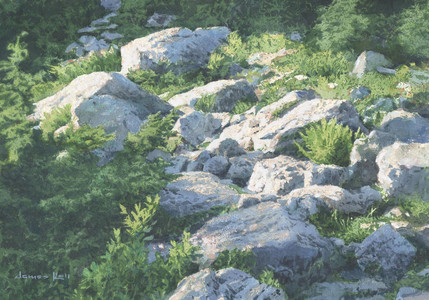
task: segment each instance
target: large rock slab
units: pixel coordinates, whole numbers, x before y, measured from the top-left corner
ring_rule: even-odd
[[[363,51],[360,55],[356,61],[353,69],[352,74],[357,75],[358,78],[362,77],[365,73],[377,70],[377,67],[390,67],[394,65],[387,59],[386,59],[384,55],[373,51]]]
[[[346,297],[350,297],[350,294],[366,298],[358,298],[359,299],[370,299],[374,300],[379,299],[381,300],[385,298],[381,295],[389,290],[385,283],[381,282],[369,278],[365,278],[355,282],[338,282],[340,281],[330,282],[316,283],[306,290],[301,294],[302,299],[311,300],[334,300],[349,299]],[[371,298],[367,298],[369,296],[374,296]],[[379,298],[374,297],[378,295]]]
[[[378,180],[381,186],[391,196],[395,196],[403,194],[411,195],[417,192],[425,201],[429,201],[429,143],[422,144],[418,143],[407,144],[396,142],[396,143],[381,150],[376,159],[376,162],[379,169]]]
[[[184,172],[181,177],[168,184],[165,189],[160,192],[160,204],[170,215],[177,217],[182,217],[201,211],[206,211],[215,206],[223,205],[227,206],[239,203],[240,197],[233,189],[221,184],[219,178],[209,173],[201,172]]]
[[[418,143],[429,143],[429,121],[415,113],[410,113],[401,109],[389,113],[384,117],[379,129],[372,131],[366,139],[360,139],[356,140],[352,149],[350,156],[351,164],[350,163],[352,173],[350,187],[357,187],[366,185],[370,185],[376,182],[379,170],[375,161],[378,154],[382,149],[391,145],[396,142],[409,143],[417,142]]]
[[[205,114],[198,111],[193,112],[182,116],[177,120],[173,130],[177,131],[187,142],[193,146],[196,146],[204,142],[206,138],[210,138],[214,137],[216,133],[220,131],[222,127],[222,119],[218,119],[212,114]]]
[[[341,167],[328,165],[319,165],[315,164],[310,161],[303,161],[287,156],[282,155],[271,159],[268,159],[257,162],[254,168],[253,173],[249,181],[248,189],[257,193],[261,192],[269,194],[286,195],[296,189],[306,187],[313,185],[337,185],[346,180],[348,175],[346,169]]]
[[[359,267],[366,272],[374,276],[379,277],[385,282],[392,283],[400,279],[406,272],[408,267],[411,263],[416,252],[416,249],[403,237],[397,232],[393,228],[389,223],[381,227],[368,237],[359,245],[355,251],[356,256]]]
[[[228,112],[232,111],[236,103],[240,100],[245,98],[248,100],[253,100],[256,105],[257,98],[254,89],[248,81],[243,79],[239,80],[222,80],[211,82],[203,86],[197,87],[187,92],[173,96],[168,102],[175,107],[186,105],[193,107],[203,96],[214,95],[214,103],[213,112]]]
[[[177,74],[203,67],[208,63],[211,53],[223,42],[224,42],[229,34],[229,29],[225,27],[214,27],[206,29],[196,29],[194,32],[186,28],[180,28],[176,27],[160,31],[144,37],[134,40],[121,48],[122,64],[121,74],[126,74],[131,70],[136,70],[140,69],[147,70],[151,69],[157,72],[163,72],[170,70]],[[160,66],[159,63],[165,63],[169,66]]]
[[[334,210],[334,209],[347,214],[354,213],[364,214],[367,210],[369,206],[378,201],[383,200],[380,192],[374,190],[367,186],[353,192],[353,193],[339,187],[331,185],[323,186],[316,185],[294,190],[285,197],[281,198],[278,202],[284,204],[291,212],[298,213],[305,219],[318,212],[320,206]]]
[[[119,9],[121,5],[121,0],[101,0],[101,6],[105,8],[106,10],[115,11]]]
[[[61,108],[67,105],[71,105],[71,114],[74,127],[78,128],[86,124],[92,127],[103,126],[108,134],[113,133],[116,135],[114,140],[108,142],[106,147],[96,153],[104,160],[108,160],[111,157],[112,153],[123,149],[123,142],[129,132],[135,133],[139,131],[140,127],[147,118],[148,115],[159,112],[166,113],[170,111],[172,107],[156,96],[145,91],[119,73],[115,73],[96,72],[88,75],[82,75],[73,80],[70,84],[54,95],[37,102],[35,106],[34,118],[43,121],[45,113],[50,113],[57,108]]]
[[[265,202],[258,205],[216,217],[208,222],[190,238],[194,245],[201,247],[204,256],[209,262],[214,260],[223,250],[244,249],[251,249],[256,256],[256,271],[269,267],[278,276],[282,279],[301,284],[321,279],[326,275],[329,259],[334,257],[333,253],[334,247],[329,239],[321,237],[314,226],[297,219],[278,203],[270,202]],[[314,268],[314,272],[308,272],[312,265],[317,262],[320,268]]]
[[[240,146],[248,149],[250,143],[255,150],[272,151],[279,150],[283,151],[294,145],[293,140],[287,138],[296,134],[299,129],[313,122],[317,122],[325,118],[328,120],[336,118],[339,124],[346,125],[355,131],[360,128],[361,132],[368,133],[368,131],[360,122],[358,113],[355,108],[349,101],[343,100],[329,100],[315,99],[301,102],[292,107],[289,111],[280,118],[272,120],[271,116],[274,108],[278,109],[278,106],[274,106],[267,109],[263,109],[255,115],[248,114],[243,121],[225,128],[219,137],[210,144],[207,149],[211,151],[215,151],[223,140],[230,138],[236,139]],[[297,101],[296,96],[292,95],[284,100],[285,104]]]
[[[169,299],[172,300],[208,299],[212,300],[229,299],[245,300],[249,299],[260,300],[268,299],[277,300],[285,300],[285,293],[280,289],[268,286],[259,282],[254,278],[245,272],[232,268],[216,271],[205,269],[199,272],[185,278],[179,283],[177,288]]]

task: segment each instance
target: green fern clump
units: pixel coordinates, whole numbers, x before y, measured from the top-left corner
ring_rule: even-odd
[[[204,95],[195,103],[194,107],[195,109],[206,113],[213,112],[215,107],[215,99],[216,95],[214,94],[210,95]]]
[[[235,249],[231,251],[226,250],[220,253],[216,260],[212,265],[215,270],[219,270],[227,268],[234,268],[238,269],[247,273],[254,273],[254,269],[256,265],[256,257],[254,253],[250,250],[243,250]]]
[[[316,124],[305,130],[305,134],[301,132],[299,133],[303,141],[303,146],[295,141],[295,143],[300,153],[314,162],[318,164],[333,164],[341,166],[348,166],[350,162],[350,153],[353,146],[354,140],[361,137],[360,130],[354,133],[347,126],[337,125],[337,120],[334,118],[327,122],[326,118],[322,120],[320,124]]]

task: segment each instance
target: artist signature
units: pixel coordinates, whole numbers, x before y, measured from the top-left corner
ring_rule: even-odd
[[[22,274],[22,272],[20,270],[19,273],[16,277],[15,275],[15,279],[37,279],[35,280],[42,279],[48,279],[51,277],[48,275],[38,275]],[[52,279],[53,281],[58,280],[63,280],[68,279],[70,278],[70,274],[61,274],[54,272],[52,274]]]

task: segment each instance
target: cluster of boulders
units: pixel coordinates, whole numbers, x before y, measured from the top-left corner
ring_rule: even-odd
[[[184,140],[173,155],[156,150],[146,156],[151,161],[160,158],[172,162],[165,172],[182,175],[160,192],[160,205],[174,217],[185,217],[220,205],[237,207],[235,211],[212,218],[192,234],[191,242],[202,249],[201,271],[184,279],[170,299],[284,299],[284,291],[260,283],[254,278],[240,270],[228,269],[215,272],[205,268],[224,250],[249,249],[256,254],[256,271],[270,270],[290,288],[309,286],[300,297],[311,299],[340,299],[350,294],[379,297],[388,290],[390,285],[404,276],[417,251],[390,223],[381,227],[359,244],[345,245],[343,240],[323,237],[307,219],[322,208],[346,213],[365,214],[369,206],[381,200],[383,195],[371,187],[377,182],[389,196],[419,193],[425,201],[429,201],[429,120],[414,112],[408,112],[396,106],[384,118],[380,127],[370,131],[363,125],[355,108],[350,101],[321,99],[313,90],[291,92],[277,102],[262,108],[256,106],[241,115],[230,115],[235,103],[244,97],[257,103],[255,85],[242,78],[217,81],[173,97],[167,102],[143,90],[125,77],[129,70],[150,69],[159,72],[173,71],[177,74],[206,66],[211,53],[226,40],[230,30],[224,27],[192,30],[182,28],[170,28],[133,41],[122,47],[122,73],[95,73],[78,77],[58,93],[37,103],[34,116],[43,122],[44,114],[71,103],[73,124],[77,127],[87,124],[93,127],[102,125],[108,133],[114,133],[117,137],[95,153],[101,157],[100,165],[107,163],[121,149],[128,132],[137,132],[149,115],[158,112],[166,114],[175,106],[180,112],[174,128]],[[350,166],[320,165],[294,156],[293,140],[297,138],[296,133],[310,123],[333,118],[339,123],[367,134],[366,138],[356,140],[352,150]],[[390,73],[391,64],[379,54],[370,51],[360,55],[353,72],[359,76],[372,69],[382,73]],[[352,253],[356,257],[357,265],[350,282],[323,282],[330,274],[344,270],[346,253]],[[205,95],[214,95],[215,110],[207,113],[195,110],[195,103]],[[352,92],[352,98],[361,99],[371,93],[363,87],[359,87]],[[274,118],[273,113],[285,106],[289,107]]]

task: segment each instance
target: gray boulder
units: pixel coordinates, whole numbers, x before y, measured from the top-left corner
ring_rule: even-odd
[[[221,184],[219,178],[209,173],[201,172],[186,172],[179,178],[169,183],[164,190],[160,191],[160,204],[170,215],[177,217],[182,217],[201,211],[206,211],[215,206],[224,205],[228,206],[233,204],[237,204],[240,198],[238,194],[232,189]]]
[[[193,160],[188,163],[186,172],[203,171],[204,163],[208,160],[213,156],[209,151],[205,150],[204,150]]]
[[[154,13],[148,20],[146,26],[147,27],[165,27],[170,23],[176,20],[176,16],[173,15],[163,14]]]
[[[253,100],[256,105],[257,98],[255,94],[254,89],[246,80],[241,79],[239,80],[222,80],[211,82],[203,86],[197,87],[187,92],[173,96],[168,102],[175,107],[186,105],[193,107],[203,96],[214,95],[214,99],[213,112],[228,112],[232,111],[236,103],[240,100],[245,98],[248,100]]]
[[[371,90],[366,87],[362,86],[355,88],[350,92],[350,99],[354,102],[365,99],[367,97],[371,94]]]
[[[375,161],[378,154],[382,149],[391,145],[396,142],[410,143],[414,142],[423,143],[429,142],[429,121],[414,113],[406,112],[402,110],[399,110],[388,113],[384,118],[379,129],[372,131],[366,139],[360,139],[356,140],[352,149],[350,157],[351,162],[350,167],[351,174],[348,186],[352,188],[358,187],[366,185],[370,185],[376,182],[379,169]]]
[[[101,37],[109,41],[110,41],[117,39],[125,37],[122,34],[109,32],[110,31],[106,31],[101,34]]]
[[[295,218],[285,209],[280,204],[272,202],[265,202],[258,205],[236,211],[216,217],[209,221],[191,237],[191,241],[195,246],[200,246],[207,263],[214,261],[223,250],[244,249],[252,250],[256,257],[256,272],[269,267],[281,280],[288,280],[296,284],[303,284],[325,278],[328,268],[334,268],[335,256],[333,252],[334,248],[330,240],[320,236],[315,227]],[[319,268],[311,268],[316,262]],[[313,272],[309,272],[310,268]]]
[[[358,247],[355,252],[359,267],[367,273],[381,278],[385,282],[392,283],[402,278],[416,253],[416,249],[403,237],[399,233],[395,231],[391,225],[387,224],[381,227],[363,241]]]
[[[360,128],[362,132],[367,133],[368,131],[360,122],[358,113],[355,108],[349,101],[343,100],[329,100],[316,99],[304,101],[291,108],[287,113],[280,118],[273,120],[271,119],[272,109],[262,110],[255,115],[250,114],[246,115],[246,119],[238,123],[225,128],[217,139],[210,144],[207,149],[213,151],[219,148],[221,142],[228,138],[236,139],[240,146],[249,150],[251,144],[255,150],[272,151],[279,150],[286,154],[288,149],[292,151],[294,144],[293,139],[287,138],[296,134],[299,129],[313,122],[319,121],[325,118],[329,120],[333,118],[337,119],[338,123],[349,126],[353,130]],[[294,101],[295,96],[291,96],[285,104]]]
[[[205,114],[199,111],[195,111],[191,113],[182,116],[177,120],[173,130],[177,131],[187,142],[193,146],[196,146],[202,143],[208,138],[214,137],[215,134],[221,129],[222,125],[222,119],[217,119],[211,114]]]
[[[101,0],[101,6],[105,8],[106,10],[115,11],[119,9],[121,5],[121,0]]]
[[[179,155],[170,160],[171,164],[171,165],[165,168],[164,170],[166,173],[173,174],[178,174],[182,172],[186,171],[188,163],[189,163],[189,158],[183,155]]]
[[[257,205],[260,203],[269,201],[274,202],[275,202],[280,198],[277,196],[268,194],[260,193],[258,194],[242,194],[240,195],[240,199],[237,205],[238,208],[246,208]]]
[[[104,164],[113,157],[113,153],[123,149],[123,142],[127,136],[128,132],[135,133],[139,131],[140,127],[150,114],[159,112],[166,113],[170,111],[172,107],[164,102],[156,96],[148,93],[119,73],[115,73],[96,72],[88,75],[82,75],[73,80],[70,84],[54,95],[35,103],[35,112],[33,116],[36,120],[44,120],[44,113],[50,113],[57,108],[63,107],[67,105],[71,105],[71,112],[74,129],[76,129],[86,124],[92,127],[103,126],[107,134],[115,133],[115,138],[107,143],[106,146],[96,152],[101,158],[100,164]]]
[[[150,152],[146,155],[146,159],[151,162],[155,161],[156,159],[161,158],[166,161],[170,161],[171,159],[171,154],[161,150],[157,149],[154,150]]]
[[[407,144],[396,142],[396,143],[381,150],[376,159],[376,162],[379,169],[378,180],[380,184],[389,196],[397,196],[403,194],[411,195],[417,192],[425,201],[429,201],[429,143],[422,144],[418,143]]]
[[[377,67],[390,67],[394,65],[382,54],[372,51],[363,51],[360,55],[356,61],[354,67],[353,71],[351,73],[355,75],[359,78],[363,76],[366,72],[376,71]]]
[[[222,156],[229,158],[236,156],[239,156],[246,153],[244,149],[240,147],[239,146],[237,141],[233,139],[228,138],[228,139],[223,140],[220,145],[216,152],[217,155]]]
[[[429,299],[429,292],[427,291],[421,291],[416,289],[412,287],[401,287],[398,292],[397,297],[396,295],[396,300],[424,300]]]
[[[230,165],[229,161],[227,158],[220,156],[216,156],[212,158],[211,158],[204,163],[203,171],[211,173],[219,177],[224,177],[224,176],[227,172]]]
[[[366,297],[364,298],[352,298],[355,299],[370,299],[374,300],[378,299],[382,300],[384,299],[383,294],[389,290],[385,283],[381,282],[369,278],[365,278],[355,282],[338,282],[340,281],[317,283],[313,284],[310,288],[306,289],[300,296],[307,300],[337,300],[348,299],[347,297],[351,295],[356,295],[356,297]],[[379,298],[373,297],[378,295]],[[374,296],[370,298],[367,296]]]
[[[230,160],[231,165],[226,176],[228,178],[232,180],[234,184],[236,184],[242,187],[246,186],[247,183],[252,175],[255,163],[254,160],[246,156],[238,156],[240,157],[235,157]]]
[[[274,300],[285,300],[285,293],[280,289],[274,288],[258,282],[255,278],[244,272],[233,268],[228,268],[216,272],[209,269],[205,269],[185,278],[178,284],[177,288],[168,300],[181,300],[202,299],[213,300],[230,299],[245,300],[249,299],[258,300],[263,300],[267,299]]]
[[[285,197],[282,197],[278,202],[285,205],[291,212],[298,213],[305,219],[318,212],[320,206],[326,207],[334,211],[334,209],[347,214],[354,213],[364,214],[370,205],[374,204],[374,202],[381,201],[382,197],[380,193],[372,189],[368,186],[362,188],[352,193],[342,188],[333,185],[321,186],[316,185],[294,190]]]
[[[306,187],[313,185],[337,185],[346,180],[348,175],[346,169],[341,167],[328,165],[319,165],[315,164],[310,161],[303,161],[290,157],[282,155],[271,159],[268,159],[257,162],[254,168],[253,173],[249,181],[248,189],[256,193],[263,192],[269,194],[282,195],[286,195],[295,189]]]
[[[134,40],[121,48],[122,64],[121,74],[127,74],[130,70],[136,70],[140,69],[147,70],[151,69],[157,72],[163,72],[170,70],[177,74],[201,68],[207,64],[211,53],[223,42],[224,42],[229,34],[229,29],[225,27],[214,27],[206,29],[196,29],[194,32],[186,28],[172,28],[160,31],[144,37]],[[168,65],[160,66],[159,63],[165,63]]]

